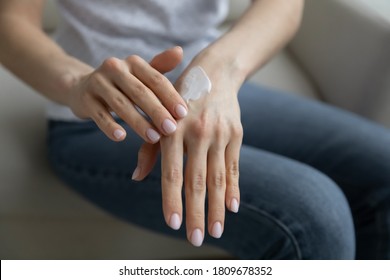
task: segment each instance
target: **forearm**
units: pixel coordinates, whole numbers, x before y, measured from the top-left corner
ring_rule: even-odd
[[[91,67],[74,58],[69,56],[36,25],[13,14],[0,15],[0,38],[2,38],[0,46],[0,62],[7,68],[22,80],[50,99],[62,104],[67,105],[67,94],[75,79],[92,71]]]
[[[262,66],[278,51],[290,40],[297,30],[300,24],[303,7],[303,0],[255,0],[251,6],[229,31],[207,48],[199,55],[216,67],[225,66],[227,65],[239,82],[243,82],[249,75]]]

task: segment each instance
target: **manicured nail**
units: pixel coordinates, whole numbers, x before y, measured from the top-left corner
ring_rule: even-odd
[[[235,198],[234,197],[231,201],[230,208],[231,211],[235,213],[237,213],[239,209],[239,204],[237,199]]]
[[[175,110],[177,114],[180,118],[185,118],[183,117],[187,116],[188,113],[186,109],[183,105],[179,104],[180,105],[177,105]]]
[[[118,129],[114,131],[114,137],[118,140],[122,139],[125,134],[126,133],[122,130]]]
[[[172,229],[177,230],[180,228],[181,224],[180,216],[176,213],[172,214],[169,221],[169,225]]]
[[[182,50],[182,47],[178,46],[175,46],[171,48],[171,50],[178,49]]]
[[[191,240],[192,245],[197,246],[195,247],[199,247],[201,246],[203,242],[203,238],[202,231],[199,229],[195,229],[192,233],[190,238]]]
[[[162,126],[164,130],[167,134],[169,134],[174,133],[172,132],[176,131],[176,127],[177,128],[175,124],[170,120],[169,119],[165,119],[163,122]]]
[[[161,137],[159,133],[153,129],[149,128],[146,133],[148,138],[154,143],[158,142],[159,141]]]
[[[211,235],[215,238],[220,238],[222,235],[222,226],[220,222],[215,222],[212,228]]]
[[[132,176],[132,180],[136,180],[140,174],[141,170],[140,167],[136,167],[136,168],[133,173]]]

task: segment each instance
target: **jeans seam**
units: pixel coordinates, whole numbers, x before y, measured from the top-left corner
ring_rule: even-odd
[[[298,241],[292,232],[285,223],[269,213],[267,211],[259,209],[258,207],[247,204],[245,202],[241,201],[241,207],[245,207],[251,210],[256,212],[258,214],[263,216],[267,218],[276,224],[288,237],[291,241],[295,250],[295,253],[297,257],[297,259],[301,260],[302,258],[302,253]]]

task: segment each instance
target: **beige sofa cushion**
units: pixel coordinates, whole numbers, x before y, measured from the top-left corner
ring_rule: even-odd
[[[321,92],[321,97],[326,101],[346,109],[353,111],[384,124],[390,127],[390,0],[327,0],[325,1],[307,1],[304,15],[302,28],[292,43],[290,48],[303,67],[311,76]]]

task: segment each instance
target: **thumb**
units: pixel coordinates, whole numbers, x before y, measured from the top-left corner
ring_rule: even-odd
[[[183,49],[179,46],[178,46],[168,49],[157,55],[151,60],[150,65],[158,71],[163,74],[172,70],[182,61],[183,57]]]
[[[152,170],[157,160],[157,157],[160,149],[160,145],[159,143],[153,144],[149,144],[151,143],[144,142],[140,149],[139,148],[137,166],[133,173],[132,178],[132,180],[139,181],[143,180]]]

